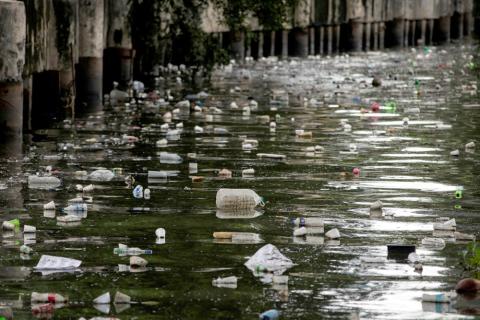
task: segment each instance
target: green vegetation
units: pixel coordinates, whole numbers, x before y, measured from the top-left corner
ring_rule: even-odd
[[[292,14],[299,0],[264,0],[260,1],[256,0],[212,0],[215,6],[222,10],[225,22],[229,27],[233,31],[243,30],[247,29],[244,25],[246,18],[250,16],[258,18],[259,22],[264,28],[266,30],[276,30],[281,29],[283,24],[287,22],[292,16]]]
[[[152,71],[155,65],[164,65],[168,63],[179,64],[183,63],[189,66],[200,66],[209,73],[215,64],[224,64],[228,62],[228,55],[214,35],[205,33],[201,28],[201,15],[209,4],[209,0],[130,0],[130,21],[132,28],[133,45],[136,51],[135,74],[140,75]],[[299,0],[212,0],[211,3],[224,13],[224,21],[219,21],[227,24],[232,31],[242,31],[246,30],[245,22],[248,17],[257,17],[266,30],[274,30],[281,29],[283,24],[287,22]]]
[[[468,245],[466,250],[463,253],[463,263],[466,270],[472,273],[473,277],[480,279],[480,248],[477,244],[476,242],[472,242],[472,243]]]

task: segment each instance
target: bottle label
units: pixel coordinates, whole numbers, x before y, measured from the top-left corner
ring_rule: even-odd
[[[56,299],[55,294],[48,294],[47,299],[48,302],[51,303],[55,303],[56,301]]]

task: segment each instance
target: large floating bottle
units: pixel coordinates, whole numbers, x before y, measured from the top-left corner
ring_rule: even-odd
[[[231,210],[252,210],[258,205],[264,205],[263,200],[256,192],[250,189],[232,189],[222,188],[217,191],[216,198],[216,205],[218,209]]]

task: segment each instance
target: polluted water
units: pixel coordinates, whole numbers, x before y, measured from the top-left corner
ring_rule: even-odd
[[[131,96],[116,89],[101,111],[51,123],[48,128],[27,133],[22,153],[0,158],[0,199],[2,216],[0,274],[0,312],[11,312],[20,319],[43,314],[57,319],[105,317],[124,319],[210,319],[309,319],[320,318],[343,319],[359,313],[362,319],[456,319],[462,314],[479,308],[477,303],[449,295],[463,275],[460,265],[462,253],[480,230],[478,189],[480,108],[477,95],[477,76],[468,67],[476,48],[466,43],[450,46],[326,56],[301,59],[262,58],[257,61],[236,62],[213,70],[212,81],[195,88],[188,84],[189,68],[173,66],[162,68],[156,80]]]

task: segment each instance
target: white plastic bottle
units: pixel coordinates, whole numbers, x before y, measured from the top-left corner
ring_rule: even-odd
[[[31,303],[40,302],[59,303],[63,303],[68,301],[68,299],[59,294],[53,293],[44,293],[32,292],[31,297]]]
[[[258,205],[264,205],[262,198],[254,191],[250,189],[232,189],[222,188],[217,191],[216,198],[216,205],[218,209],[233,210],[252,210]]]

